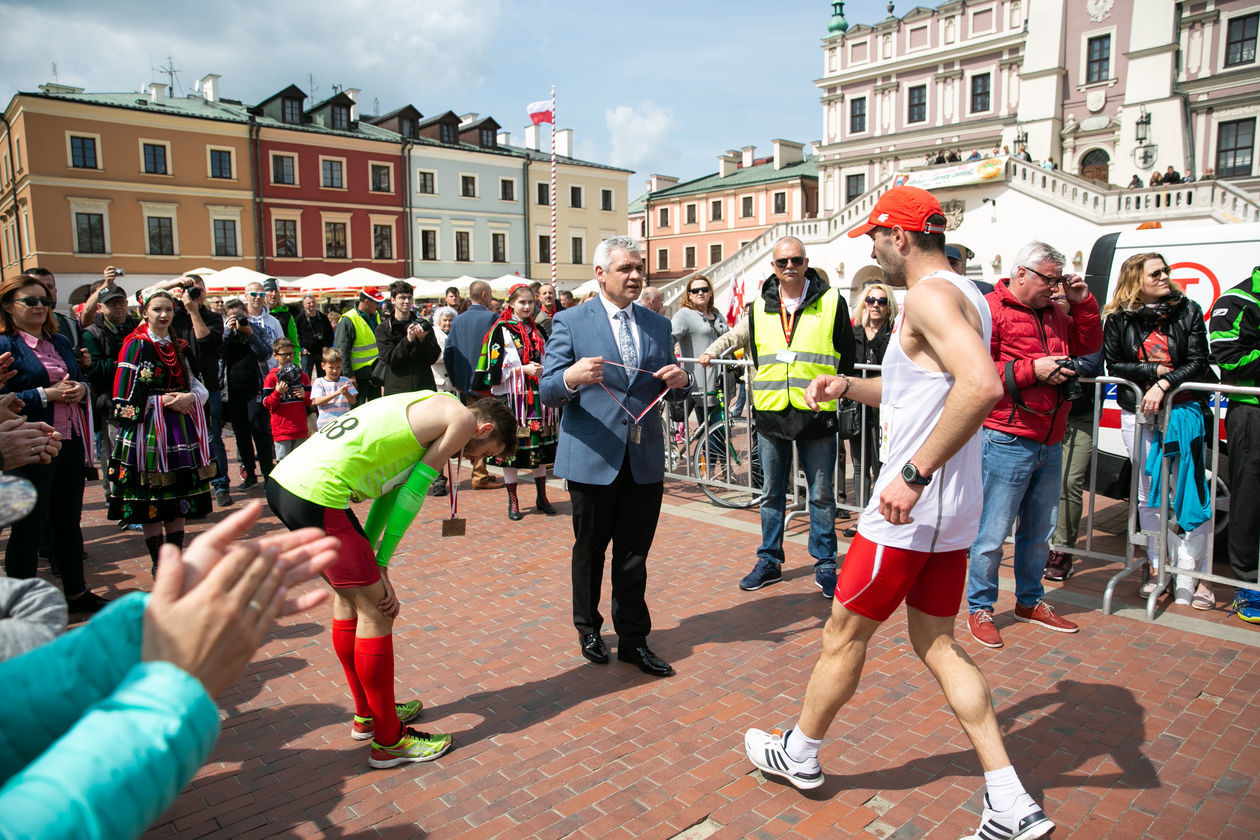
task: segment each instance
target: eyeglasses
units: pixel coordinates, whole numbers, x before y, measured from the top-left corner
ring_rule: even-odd
[[[54,300],[49,297],[43,297],[27,296],[29,297],[15,298],[15,302],[21,303],[30,308],[41,306],[46,308],[50,307],[54,304]]]
[[[888,299],[885,297],[869,297],[869,296],[864,299],[867,305],[876,306],[876,305],[883,306],[888,305]]]
[[[1156,269],[1149,273],[1149,276],[1153,278],[1161,276],[1166,276],[1170,275],[1170,270],[1166,267],[1164,268]]]
[[[793,257],[783,258],[773,260],[773,265],[780,269],[786,268],[790,262],[792,266],[799,267],[803,265],[805,261],[805,256],[791,256]]]
[[[264,297],[266,294],[266,292],[256,291],[248,292],[249,296],[254,297]]]
[[[696,287],[689,289],[689,293],[696,294],[707,293],[711,292],[711,288],[706,286],[707,287]]]
[[[1053,287],[1061,285],[1065,282],[1065,278],[1061,275],[1057,277],[1050,277],[1043,274],[1030,267],[1025,265],[1023,268],[1035,274],[1050,286]]]

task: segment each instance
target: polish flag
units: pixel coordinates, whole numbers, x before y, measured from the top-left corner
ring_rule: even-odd
[[[533,124],[538,125],[544,122],[554,124],[554,114],[550,100],[531,102],[527,107],[527,112]]]
[[[741,312],[745,304],[745,290],[744,279],[741,274],[732,281],[730,289],[730,303],[726,315],[728,325],[733,327],[736,323]]]

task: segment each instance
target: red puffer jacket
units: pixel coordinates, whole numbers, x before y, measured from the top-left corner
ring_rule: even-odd
[[[1070,407],[1062,398],[1060,386],[1039,383],[1034,372],[1034,360],[1048,356],[1058,358],[1093,353],[1102,346],[1103,334],[1099,307],[1092,295],[1082,302],[1071,306],[1071,315],[1065,315],[1054,304],[1035,310],[1018,301],[1009,289],[1009,281],[1002,281],[986,296],[992,316],[991,354],[1006,391],[984,422],[984,427],[1039,441],[1044,444],[1058,444],[1063,438]],[[1013,399],[1012,384],[1022,404]]]

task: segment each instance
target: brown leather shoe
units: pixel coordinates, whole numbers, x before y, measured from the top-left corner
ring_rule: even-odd
[[[471,482],[472,489],[478,490],[485,489],[498,489],[504,487],[504,482],[499,478],[494,476],[490,476],[485,479],[479,479]]]

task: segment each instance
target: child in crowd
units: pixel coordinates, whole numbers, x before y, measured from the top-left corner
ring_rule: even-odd
[[[270,414],[270,421],[277,462],[293,451],[295,447],[308,437],[307,410],[312,404],[310,379],[294,364],[295,350],[293,342],[286,337],[274,340],[273,349],[278,366],[268,372],[263,385],[263,404]]]
[[[325,424],[345,414],[356,402],[357,392],[351,379],[341,375],[342,367],[342,355],[338,349],[329,347],[323,351],[322,359],[325,375],[315,380],[313,384],[311,404],[318,409],[316,428],[321,430]]]

